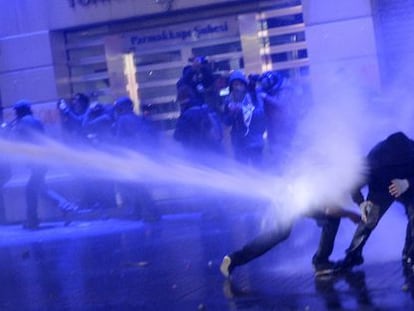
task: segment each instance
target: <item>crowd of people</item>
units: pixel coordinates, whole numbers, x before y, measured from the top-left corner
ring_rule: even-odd
[[[189,154],[213,154],[224,155],[227,135],[234,158],[237,162],[259,170],[264,168],[264,149],[270,153],[270,166],[282,166],[286,158],[283,153],[289,146],[297,120],[286,112],[294,100],[287,77],[277,72],[267,72],[263,74],[246,76],[240,69],[232,71],[223,86],[223,80],[214,75],[207,60],[202,57],[195,57],[191,64],[185,67],[176,85],[180,115],[177,121],[173,136]],[[403,264],[412,267],[414,256],[414,189],[414,142],[401,132],[391,135],[372,149],[366,159],[370,169],[363,184],[356,186],[352,198],[361,208],[361,215],[337,206],[323,206],[308,216],[313,217],[322,228],[319,246],[312,260],[317,275],[324,275],[349,269],[363,262],[362,251],[369,236],[394,200],[403,203],[408,217],[406,238],[403,254]],[[61,115],[64,141],[76,145],[87,144],[98,148],[107,145],[117,145],[137,151],[155,153],[160,147],[160,130],[155,125],[151,117],[151,107],[144,105],[139,114],[134,109],[134,102],[128,97],[117,98],[113,104],[91,103],[89,97],[77,92],[70,101],[59,100],[57,107]],[[84,197],[77,203],[71,202],[45,185],[46,165],[30,165],[30,177],[25,191],[27,208],[25,228],[34,229],[39,228],[38,197],[44,195],[55,202],[65,213],[87,206],[101,205],[115,206],[115,192],[121,195],[123,201],[133,206],[133,213],[136,218],[159,219],[148,186],[142,183],[121,183],[116,185],[109,181],[81,181],[86,182],[100,182],[98,194],[89,187]],[[260,235],[241,249],[226,255],[220,267],[222,274],[228,278],[235,268],[264,254],[289,236],[292,223]],[[33,115],[30,102],[23,100],[14,104],[16,118],[11,127],[11,138],[20,141],[35,142],[44,130],[42,122]],[[330,260],[341,217],[347,217],[357,224],[357,229],[343,261],[336,262]],[[1,169],[3,186],[10,177],[10,170],[5,163]],[[0,221],[5,221],[4,204],[0,201]],[[364,197],[359,189],[368,185],[368,197]],[[227,93],[221,94],[226,85]]]
[[[89,97],[81,93],[77,93],[68,101],[61,99],[57,104],[62,123],[62,139],[64,143],[79,149],[83,146],[87,148],[106,148],[111,145],[143,152],[150,152],[150,148],[156,148],[158,140],[158,132],[153,123],[148,117],[148,107],[143,107],[143,113],[139,115],[134,112],[134,105],[131,99],[127,97],[120,97],[112,104],[91,103]],[[29,177],[24,190],[26,206],[26,219],[23,225],[25,229],[34,230],[38,229],[40,222],[38,214],[39,199],[43,198],[55,205],[63,212],[65,225],[69,224],[74,214],[81,211],[111,208],[117,206],[116,199],[118,194],[124,205],[129,207],[132,216],[140,219],[144,217],[149,220],[157,219],[158,215],[151,207],[152,201],[148,190],[143,184],[118,183],[100,178],[86,175],[74,177],[80,189],[79,198],[70,200],[47,185],[46,176],[48,170],[47,163],[41,163],[27,159],[25,165],[29,172]],[[45,134],[44,123],[34,115],[31,102],[25,100],[21,100],[13,105],[15,119],[3,128],[3,138],[13,141],[25,143],[40,144]],[[13,170],[13,163],[2,158],[1,167],[2,188],[11,179]],[[2,195],[0,210],[0,222],[7,223],[4,200]],[[133,185],[134,191],[129,190]]]
[[[313,217],[321,224],[322,228],[319,246],[312,260],[316,276],[323,276],[346,272],[363,263],[363,249],[370,235],[393,202],[397,201],[403,204],[407,215],[406,235],[402,255],[402,260],[404,271],[410,274],[414,274],[414,246],[413,242],[414,218],[414,186],[414,141],[401,132],[396,132],[374,146],[367,156],[366,160],[368,167],[367,173],[362,183],[355,186],[354,192],[350,193],[353,200],[360,208],[361,215],[336,206],[321,207],[318,211],[306,216]],[[240,249],[225,256],[220,267],[221,272],[225,277],[229,277],[235,268],[257,258],[288,238],[292,224],[288,225],[263,233]],[[341,217],[349,218],[358,225],[347,251],[345,258],[336,262],[330,260]],[[369,189],[365,197],[360,189],[365,186]]]
[[[414,213],[414,187],[410,187],[414,181],[414,142],[400,131],[391,135],[374,147],[367,157],[368,173],[362,185],[355,185],[355,192],[350,194],[353,200],[360,208],[361,215],[338,206],[321,206],[306,216],[314,218],[322,229],[319,246],[312,259],[316,275],[320,276],[349,270],[363,263],[362,250],[371,233],[392,203],[397,201],[403,204],[408,218],[405,242],[403,252],[403,266],[413,271],[414,249],[413,239]],[[200,64],[184,69],[178,90],[185,90],[183,98],[186,105],[183,109],[176,129],[176,138],[189,146],[200,148],[200,142],[205,142],[202,147],[217,145],[219,139],[214,140],[208,135],[194,136],[194,133],[202,133],[205,126],[197,129],[194,124],[203,125],[201,112],[219,114],[223,125],[230,127],[230,137],[235,159],[242,163],[251,165],[257,168],[263,168],[263,151],[266,143],[269,151],[273,153],[272,161],[282,166],[286,158],[284,151],[288,151],[296,121],[286,112],[294,100],[291,90],[284,86],[286,79],[274,72],[267,72],[259,76],[249,76],[249,80],[241,71],[236,70],[231,73],[228,81],[229,93],[224,99],[221,111],[212,107],[218,107],[201,100],[200,91],[205,92],[206,84],[201,88],[197,87],[197,82],[200,76]],[[248,262],[262,255],[289,237],[292,223],[290,223],[259,235],[240,249],[224,256],[220,269],[224,277],[229,277],[235,268]],[[347,217],[358,226],[344,259],[337,262],[330,261],[341,218]],[[361,194],[362,186],[367,186],[368,194],[366,198]],[[265,142],[264,135],[265,131],[268,137]],[[211,126],[206,128],[219,128],[219,126]],[[221,134],[213,137],[220,138]]]
[[[230,73],[224,86],[220,83],[221,79],[214,78],[208,63],[204,58],[196,58],[191,65],[187,66],[183,69],[182,76],[177,83],[177,101],[180,106],[181,113],[177,121],[174,138],[186,148],[193,150],[223,153],[223,141],[229,136],[231,148],[235,159],[240,162],[258,168],[263,167],[263,154],[266,146],[272,157],[272,165],[276,162],[281,165],[283,159],[283,150],[287,149],[289,137],[292,137],[298,116],[292,117],[286,111],[291,108],[292,89],[288,82],[288,77],[278,72],[269,71],[261,75],[252,74],[247,76],[240,70],[235,70]],[[224,95],[219,93],[225,89]]]

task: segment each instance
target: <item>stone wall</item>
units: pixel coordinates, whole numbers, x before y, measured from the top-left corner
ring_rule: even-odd
[[[333,78],[351,80],[359,89],[368,94],[374,92],[380,87],[379,70],[376,41],[370,1],[366,0],[334,1],[326,0],[303,0],[306,28],[306,39],[310,64],[311,81],[314,100],[318,101],[324,99],[326,92],[327,82]]]
[[[414,2],[410,0],[373,0],[373,11],[379,49],[382,77],[385,85],[387,85],[390,77],[396,77],[401,78],[408,75],[412,78],[412,63],[414,59]]]

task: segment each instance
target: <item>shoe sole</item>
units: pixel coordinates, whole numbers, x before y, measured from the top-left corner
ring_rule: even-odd
[[[230,277],[230,273],[229,268],[231,264],[231,258],[229,256],[225,256],[220,266],[220,271],[224,277],[228,278]]]
[[[326,269],[315,271],[315,276],[317,277],[330,275],[334,274],[334,269],[330,268],[332,269]]]

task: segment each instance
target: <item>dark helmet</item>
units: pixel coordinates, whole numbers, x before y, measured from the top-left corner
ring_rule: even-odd
[[[132,112],[134,106],[132,100],[128,97],[124,96],[117,99],[114,104],[114,108],[116,113],[125,113]]]
[[[208,62],[208,60],[206,56],[193,56],[188,59],[188,61],[194,64],[207,64]]]
[[[18,118],[19,117],[23,117],[23,116],[32,114],[31,105],[31,104],[29,101],[25,100],[20,100],[13,105],[13,107]]]
[[[83,105],[88,106],[90,102],[90,100],[88,96],[83,93],[77,93],[73,95],[73,100],[80,102]]]
[[[279,72],[273,71],[268,71],[263,74],[260,78],[260,83],[262,88],[265,92],[274,91],[278,90],[282,85],[283,81],[283,77]]]
[[[77,93],[73,95],[72,100],[72,107],[75,113],[79,115],[84,114],[88,108],[90,103],[90,100],[88,96],[82,93]]]

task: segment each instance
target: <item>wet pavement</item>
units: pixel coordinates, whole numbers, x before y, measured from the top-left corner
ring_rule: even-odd
[[[258,259],[236,270],[231,281],[226,281],[219,272],[219,265],[223,255],[241,246],[259,232],[264,222],[258,214],[250,211],[206,214],[196,213],[165,215],[158,221],[149,223],[123,219],[91,220],[79,220],[66,227],[59,223],[44,223],[39,231],[25,231],[18,224],[0,227],[0,272],[2,284],[0,294],[0,310],[304,310],[414,310],[414,290],[404,277],[399,257],[404,230],[402,212],[397,211],[384,221],[367,245],[365,263],[352,273],[335,277],[315,279],[310,262],[313,252],[316,248],[319,230],[311,220],[302,220],[296,225],[289,240]],[[352,234],[353,226],[345,222],[340,231],[334,255],[340,258]]]

